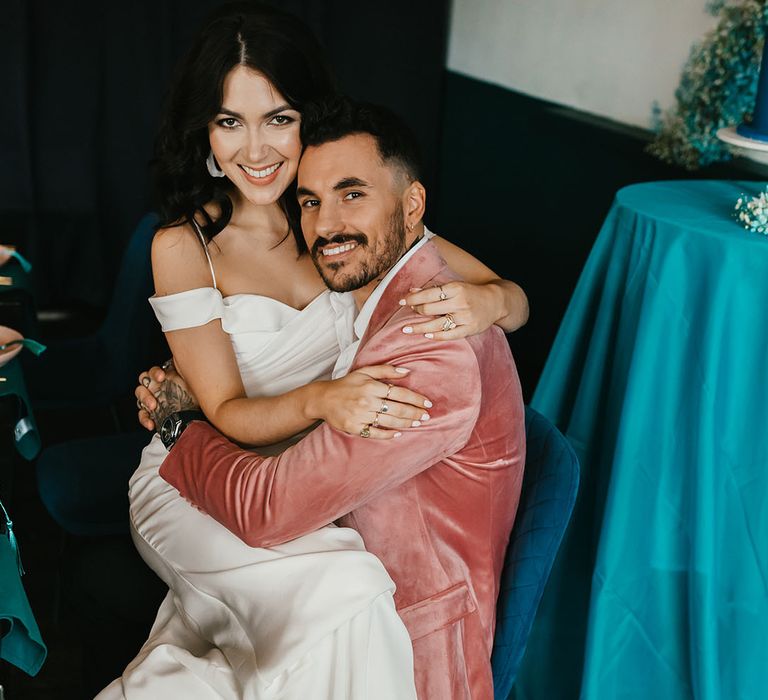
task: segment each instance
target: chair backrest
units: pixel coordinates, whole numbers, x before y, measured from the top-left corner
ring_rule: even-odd
[[[526,458],[521,496],[505,559],[497,607],[496,627],[492,660],[495,700],[507,700],[512,688],[543,591],[573,508],[579,483],[579,465],[575,452],[567,440],[546,417],[526,405]]]
[[[147,367],[147,361],[162,359],[152,355],[157,352],[157,337],[161,332],[147,300],[154,290],[151,266],[151,246],[158,215],[148,212],[138,223],[131,236],[122,258],[108,313],[98,332],[101,341],[108,355],[111,376],[103,378],[119,387],[133,385],[138,372]]]

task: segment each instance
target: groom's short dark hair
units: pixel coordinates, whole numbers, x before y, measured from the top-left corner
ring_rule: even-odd
[[[410,181],[420,179],[421,168],[418,144],[414,134],[401,118],[385,107],[369,103],[355,101],[348,97],[338,96],[307,105],[302,114],[301,129],[301,140],[305,147],[317,146],[357,134],[368,134],[374,138],[382,161],[388,164],[393,163],[400,167]]]

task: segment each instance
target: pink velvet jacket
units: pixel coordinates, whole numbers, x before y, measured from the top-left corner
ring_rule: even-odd
[[[160,474],[186,498],[195,503],[252,547],[268,547],[301,536],[335,520],[360,532],[368,550],[378,556],[397,585],[395,603],[413,641],[417,688],[420,700],[492,700],[493,692],[490,664],[500,572],[519,497],[524,461],[524,411],[519,381],[506,338],[497,326],[467,339],[444,342],[403,334],[402,327],[420,320],[410,308],[397,305],[411,287],[427,287],[455,279],[433,244],[427,243],[393,278],[376,308],[352,367],[389,363],[412,370],[401,383],[432,398],[431,419],[394,440],[378,441],[347,434],[323,425],[278,456],[261,457],[236,447],[206,423],[196,422],[187,429],[161,467]]]

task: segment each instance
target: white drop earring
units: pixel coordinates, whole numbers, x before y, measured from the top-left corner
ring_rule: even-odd
[[[206,164],[209,174],[213,177],[224,177],[225,175],[224,171],[221,170],[217,164],[212,151],[210,151],[208,156],[206,160]]]

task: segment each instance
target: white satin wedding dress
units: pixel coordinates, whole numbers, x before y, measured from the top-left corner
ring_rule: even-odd
[[[327,700],[407,700],[415,698],[411,641],[393,605],[394,584],[377,557],[367,552],[357,531],[329,525],[307,535],[270,549],[251,548],[207,515],[195,509],[157,474],[167,452],[156,435],[142,454],[141,464],[129,483],[133,540],[143,558],[170,587],[147,641],[123,674],[97,696],[98,700],[202,699]],[[339,313],[340,296],[325,291],[301,311],[270,298],[246,294],[223,297],[218,290],[215,285],[150,300],[165,331],[198,326],[218,318],[231,338],[247,395],[275,395],[315,380],[329,378],[340,349],[337,332],[348,332],[349,314]]]

